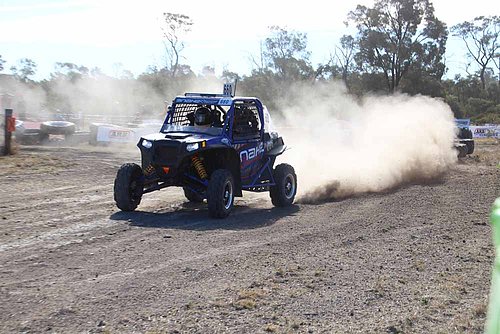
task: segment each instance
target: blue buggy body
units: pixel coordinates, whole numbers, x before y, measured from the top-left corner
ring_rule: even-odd
[[[127,164],[123,166],[127,171],[118,172],[115,182],[115,201],[122,210],[135,209],[143,194],[171,186],[182,187],[188,200],[201,203],[206,198],[211,216],[221,218],[227,216],[232,209],[234,197],[242,196],[242,190],[259,192],[270,191],[273,203],[278,206],[291,205],[296,193],[296,175],[291,166],[283,164],[273,168],[277,156],[283,153],[286,148],[282,139],[272,128],[270,115],[259,99],[251,97],[235,97],[228,94],[216,94],[186,93],[185,95],[176,97],[168,108],[167,115],[160,132],[142,137],[138,143],[142,159],[142,166]]]

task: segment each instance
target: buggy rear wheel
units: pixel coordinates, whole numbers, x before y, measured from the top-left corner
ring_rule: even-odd
[[[143,192],[142,168],[138,165],[133,163],[128,163],[121,166],[117,173],[114,184],[114,198],[118,208],[124,211],[134,211],[140,203]]]
[[[274,170],[273,174],[276,185],[270,188],[270,194],[271,200],[274,206],[281,207],[289,206],[293,203],[297,190],[297,177],[295,173],[294,169],[291,165],[287,164],[279,164]]]
[[[474,152],[475,144],[473,140],[470,140],[466,142],[467,150],[467,154],[472,154]]]
[[[234,201],[234,179],[230,171],[223,169],[218,169],[213,172],[208,183],[207,196],[208,209],[211,217],[216,218],[224,218],[228,216],[232,210]]]

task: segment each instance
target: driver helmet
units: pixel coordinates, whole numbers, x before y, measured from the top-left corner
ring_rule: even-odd
[[[206,107],[199,107],[195,112],[194,116],[195,124],[200,126],[204,126],[212,124],[211,123],[211,110]]]

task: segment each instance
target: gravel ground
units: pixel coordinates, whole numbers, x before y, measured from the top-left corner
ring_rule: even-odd
[[[451,333],[456,332],[481,333],[485,319],[493,252],[488,215],[492,203],[500,194],[500,145],[478,145],[476,154],[461,161],[444,177],[431,184],[412,184],[384,194],[371,194],[318,205],[297,205],[284,209],[273,208],[266,194],[250,194],[237,201],[233,214],[226,220],[209,220],[206,206],[187,204],[180,189],[168,189],[146,195],[136,213],[119,212],[113,202],[112,185],[117,169],[122,162],[139,160],[138,153],[87,147],[23,147],[17,156],[0,158],[0,332],[115,333],[143,332],[152,333],[294,333]]]

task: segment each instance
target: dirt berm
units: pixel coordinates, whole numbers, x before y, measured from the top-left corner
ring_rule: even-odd
[[[147,195],[136,213],[119,212],[113,202],[112,186],[116,170],[122,162],[139,160],[138,153],[115,152],[107,148],[22,147],[19,155],[0,159],[0,332],[115,333],[143,332],[150,333],[294,333],[451,333],[456,332],[481,333],[485,319],[493,252],[488,215],[491,204],[500,193],[500,145],[478,145],[476,154],[461,161],[443,178],[431,184],[413,184],[382,194],[372,194],[319,205],[296,205],[287,209],[274,209],[267,194],[249,195],[238,200],[233,214],[226,220],[210,220],[205,206],[187,204],[180,189],[169,189]]]

